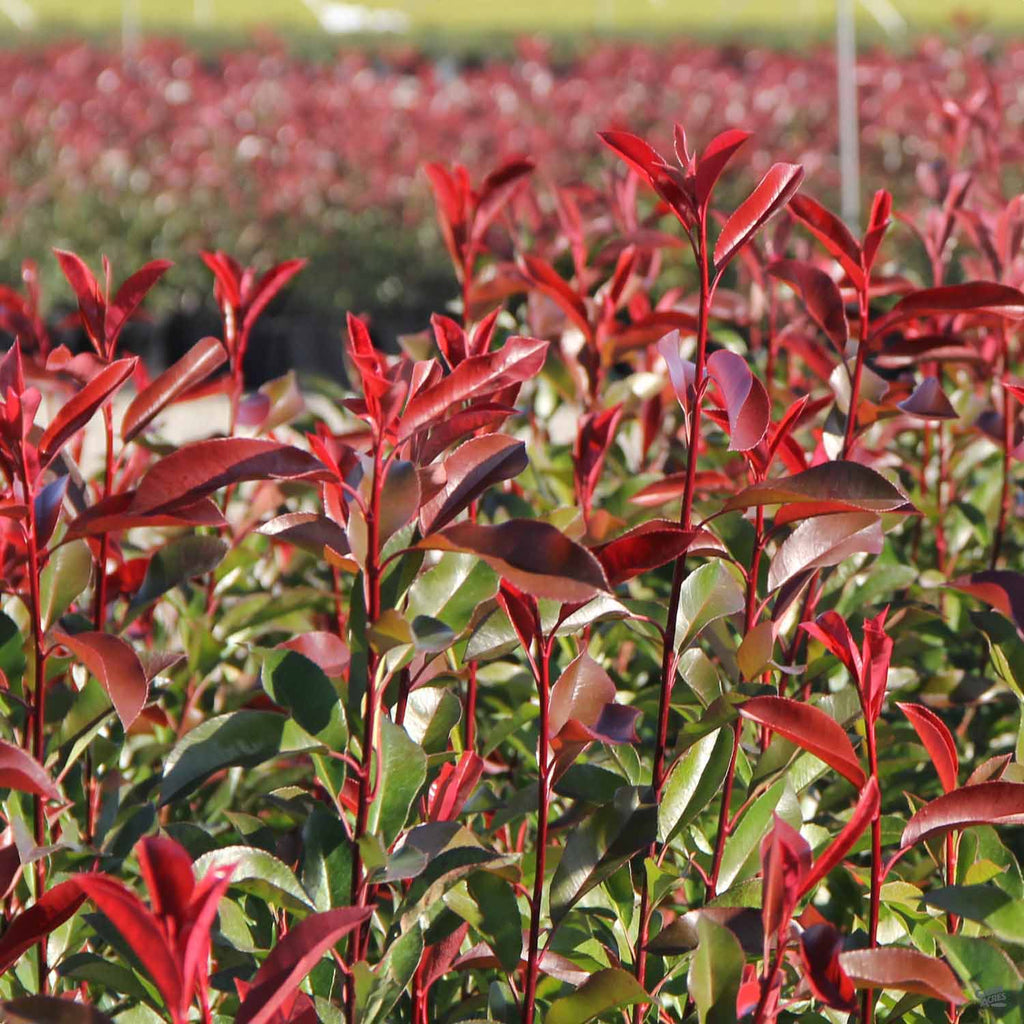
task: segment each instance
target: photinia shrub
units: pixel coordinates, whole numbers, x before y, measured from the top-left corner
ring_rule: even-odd
[[[751,137],[731,128],[695,149],[677,124],[670,158],[622,129],[601,133],[610,156],[607,191],[561,188],[547,201],[525,157],[504,162],[475,185],[464,167],[426,166],[459,297],[397,351],[352,313],[343,335],[349,387],[318,390],[290,374],[246,395],[243,366],[254,324],[304,262],[287,259],[262,275],[220,251],[204,253],[223,327],[153,379],[118,340],[168,265],[150,262],[115,289],[72,253],[58,252],[90,351],[53,346],[35,285],[0,292],[2,325],[15,339],[0,362],[0,777],[1,1017],[15,1021],[462,1022],[696,1021],[1022,1019],[1024,925],[1024,585],[1015,466],[1022,452],[1019,326],[1024,317],[1021,203],[1004,197],[999,169],[966,131],[957,155],[965,165],[906,215],[880,190],[859,236],[807,192],[803,165],[773,162],[739,200],[720,198]],[[227,433],[176,445],[174,407],[219,395],[227,404]],[[913,246],[923,246],[931,276],[914,276]]]

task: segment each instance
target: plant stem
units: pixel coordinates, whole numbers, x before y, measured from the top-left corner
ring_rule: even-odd
[[[1012,460],[1011,452],[1014,446],[1014,437],[1013,420],[1015,411],[1014,396],[1009,390],[1003,387],[1003,425],[1002,480],[999,516],[994,534],[990,568],[996,568],[1002,547],[1005,530],[1009,517],[1011,502]],[[1003,325],[1000,336],[1004,379],[1009,371],[1009,355],[1006,329]]]
[[[36,761],[41,765],[45,763],[46,654],[41,616],[40,584],[40,565],[34,496],[31,485],[26,453],[23,447],[20,453],[22,482],[27,510],[28,526],[26,540],[28,556],[30,611],[34,648],[35,693],[32,712],[31,747]],[[34,800],[34,838],[37,847],[43,847],[46,839],[45,797],[39,793]],[[37,943],[38,959],[38,994],[46,994],[48,988],[47,940],[45,936]],[[46,871],[46,859],[41,857],[35,862],[36,900],[41,898],[45,889]]]
[[[880,891],[882,878],[881,819],[879,811],[871,822],[872,842],[871,883],[869,921],[869,948],[876,948],[880,905]],[[865,698],[862,703],[864,717],[870,776],[878,782],[878,764],[875,725]],[[862,1024],[871,1024],[874,1012],[874,989],[864,989],[862,1000]]]
[[[862,380],[864,363],[867,351],[867,344],[869,325],[869,284],[867,280],[859,293],[859,335],[853,379],[851,385],[850,399],[843,445],[840,458],[847,459],[854,443],[856,429],[857,413]]]
[[[546,859],[546,850],[548,834],[548,807],[550,795],[550,776],[548,726],[549,713],[551,640],[539,639],[539,671],[537,680],[539,693],[540,711],[538,750],[538,823],[534,887],[531,900],[531,917],[527,949],[526,979],[523,1003],[522,1024],[534,1024],[536,1013],[536,991],[539,968],[539,941]]]
[[[702,213],[699,226],[699,243],[694,247],[700,275],[697,346],[695,369],[695,394],[691,411],[685,482],[680,511],[680,523],[686,529],[692,528],[692,511],[700,433],[701,407],[704,391],[702,384],[705,368],[711,291],[707,253],[707,217]],[[675,560],[664,634],[657,732],[652,769],[652,781],[655,803],[659,803],[665,778],[665,765],[670,707],[677,662],[675,647],[676,623],[682,585],[686,575],[685,552]],[[641,987],[645,986],[650,905],[650,896],[645,873],[642,881],[637,941],[634,954],[635,976]],[[634,1006],[631,1017],[633,1024],[639,1024],[645,1012],[641,1006]],[[653,846],[648,855],[654,856]]]
[[[370,803],[370,790],[378,697],[376,682],[378,654],[370,646],[367,656],[367,676],[361,761],[361,770],[358,776],[356,820],[353,835],[353,852],[351,902],[353,906],[367,906],[370,893],[364,883],[359,841],[365,835]],[[378,440],[374,452],[374,471],[370,506],[367,515],[367,552],[364,578],[368,626],[380,617],[379,513],[383,480],[381,444]],[[361,956],[365,926],[353,931],[348,948],[350,966]],[[350,976],[347,989],[346,1012],[348,1024],[356,1024],[355,986],[354,979]]]

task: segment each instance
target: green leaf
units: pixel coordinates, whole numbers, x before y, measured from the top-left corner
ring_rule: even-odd
[[[744,956],[738,941],[730,931],[706,915],[698,917],[698,946],[690,965],[688,977],[688,992],[696,1005],[700,1024],[734,1024],[737,1019],[736,1005],[744,962]]]
[[[169,591],[193,578],[210,572],[218,566],[228,552],[228,543],[219,537],[209,536],[186,535],[172,540],[156,551],[150,561],[141,587],[132,599],[129,610],[129,618],[133,619],[150,604]]]
[[[486,871],[480,871],[471,875],[466,882],[468,892],[478,912],[469,922],[485,939],[506,972],[511,974],[519,964],[523,945],[522,921],[515,894],[510,884],[496,875]]]
[[[702,811],[720,790],[727,773],[732,750],[733,732],[727,728],[720,728],[698,740],[675,766],[667,778],[658,809],[658,841],[664,843],[670,842],[673,837]]]
[[[558,922],[584,896],[636,853],[653,843],[657,834],[657,806],[650,800],[650,791],[635,787],[623,787],[617,793],[612,803],[598,809],[585,823],[570,834],[551,882],[550,901],[552,920]]]
[[[414,645],[418,651],[430,654],[439,653],[449,648],[454,642],[456,637],[455,631],[445,623],[428,615],[417,615],[412,619],[411,626]]]
[[[338,817],[323,807],[318,806],[313,809],[302,828],[303,848],[302,880],[304,888],[312,897],[318,911],[323,911],[348,904],[351,894],[352,851],[347,829]]]
[[[447,553],[442,555],[437,564],[420,575],[410,588],[408,598],[408,612],[414,619],[421,614],[436,618],[459,634],[466,629],[478,605],[496,594],[499,577],[490,566],[470,554]]]
[[[0,669],[11,683],[21,677],[26,667],[26,659],[24,649],[24,640],[15,622],[7,614],[0,612]]]
[[[413,690],[408,699],[404,726],[411,739],[420,745],[430,755],[448,750],[451,731],[460,721],[462,714],[462,704],[455,693],[442,687],[428,685]]]
[[[92,985],[102,986],[106,990],[144,1001],[152,999],[154,995],[130,968],[106,958],[90,952],[81,952],[65,958],[57,968],[59,975],[77,982],[88,982]]]
[[[26,996],[12,1000],[0,1002],[0,1019],[7,1024],[112,1024],[111,1018],[90,1006],[51,996],[36,995]]]
[[[426,779],[427,760],[423,748],[413,741],[402,727],[395,724],[385,717],[381,721],[379,757],[380,763],[376,797],[370,807],[367,822],[367,830],[379,834],[386,847],[391,845],[404,826],[413,802]]]
[[[93,564],[92,556],[87,543],[80,539],[62,545],[55,550],[40,575],[40,616],[44,631],[50,628],[67,610],[75,599],[84,592],[90,581]]]
[[[212,718],[188,732],[176,745],[167,757],[160,789],[162,805],[190,792],[216,772],[231,766],[253,767],[280,755],[322,750],[323,745],[286,716],[272,712],[241,710]]]
[[[1018,970],[1008,955],[990,940],[960,935],[939,934],[937,937],[952,967],[980,1004],[990,1008],[990,1019],[1003,1024],[1024,1024],[1024,983]]]
[[[594,974],[574,992],[555,1001],[545,1017],[545,1024],[584,1024],[604,1013],[626,1006],[651,1002],[649,995],[631,974],[619,968],[608,968]]]
[[[235,865],[231,878],[231,887],[243,890],[272,905],[300,913],[307,913],[316,910],[313,902],[288,866],[268,852],[254,847],[244,846],[231,846],[218,849],[202,856],[194,862],[193,867],[196,878],[201,878],[214,868]]]
[[[938,888],[924,894],[922,899],[927,904],[969,920],[983,923],[1001,940],[1024,946],[1024,901],[1015,899],[1003,890],[994,885],[966,885]]]
[[[758,847],[786,790],[786,781],[783,779],[776,783],[752,804],[726,842],[722,858],[719,877],[719,889],[724,891],[730,887],[740,874],[752,852]]]
[[[263,650],[262,686],[272,700],[289,710],[300,727],[332,749],[341,750],[346,746],[348,735],[347,726],[340,697],[329,678],[318,665],[298,652],[285,649]]]
[[[676,622],[675,646],[677,651],[682,650],[689,646],[706,626],[717,619],[740,612],[744,606],[744,594],[740,585],[725,563],[715,560],[700,566],[688,575],[682,584]]]

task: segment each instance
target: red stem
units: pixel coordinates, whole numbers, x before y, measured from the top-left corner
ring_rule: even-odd
[[[691,528],[700,432],[701,408],[704,390],[702,384],[705,370],[709,311],[712,297],[707,252],[707,214],[702,212],[699,221],[699,243],[694,247],[700,275],[697,346],[695,369],[695,395],[691,412],[685,483],[680,512],[680,524],[687,529]],[[675,560],[664,636],[657,733],[652,770],[652,780],[655,802],[659,802],[664,783],[670,704],[676,669],[675,634],[681,588],[685,575],[685,553]],[[645,874],[641,888],[638,934],[634,957],[635,975],[640,985],[645,987],[650,911],[650,896]],[[632,1024],[639,1024],[645,1012],[642,1006],[634,1006],[632,1013]]]
[[[522,1024],[534,1024],[536,1013],[536,990],[539,971],[539,941],[546,859],[546,850],[548,834],[548,808],[550,796],[550,776],[548,726],[549,713],[551,640],[544,641],[538,637],[539,671],[537,678],[540,706],[538,753],[538,829],[536,841],[536,860],[534,886],[531,901],[531,917],[527,949],[526,979],[523,1004]]]
[[[376,683],[378,654],[370,647],[367,657],[367,677],[361,762],[361,770],[358,777],[356,820],[353,835],[353,854],[351,902],[355,906],[366,906],[369,900],[369,890],[364,884],[359,841],[365,834],[371,798],[370,784],[378,698]],[[372,625],[380,616],[379,516],[383,474],[381,446],[379,440],[374,449],[374,470],[371,501],[367,517],[368,538],[365,576],[364,580],[368,623]],[[348,949],[350,966],[359,958],[363,949],[365,926],[353,932]],[[356,1024],[356,992],[354,978],[350,977],[347,990],[346,1013],[348,1024]]]
[[[1014,440],[1013,420],[1014,414],[1014,397],[1007,389],[1003,388],[1003,440],[1002,463],[1002,484],[999,516],[993,539],[993,547],[990,564],[990,568],[996,568],[1001,551],[1004,535],[1010,512],[1011,500],[1012,462],[1011,454]],[[1004,376],[1009,373],[1009,353],[1005,325],[1001,331],[1002,360]]]
[[[45,722],[46,688],[45,667],[46,653],[43,635],[39,584],[40,566],[34,496],[31,486],[26,453],[23,446],[20,452],[21,473],[28,519],[27,543],[29,566],[30,611],[34,646],[35,696],[32,714],[31,745],[35,759],[41,766],[45,761]],[[37,794],[34,803],[34,833],[36,846],[43,847],[46,840],[45,797]],[[46,994],[48,988],[47,941],[45,936],[38,942],[38,986],[40,994]],[[45,858],[40,857],[35,863],[36,899],[41,899],[45,888],[46,870]]]
[[[855,363],[854,376],[852,382],[844,441],[841,453],[841,459],[847,459],[854,443],[856,429],[857,413],[862,380],[864,363],[866,355],[869,324],[869,283],[867,279],[859,293],[859,337]]]
[[[876,948],[880,905],[880,893],[882,877],[881,820],[879,812],[871,822],[872,840],[871,883],[869,927],[869,948]],[[875,722],[871,715],[866,699],[862,698],[862,708],[864,716],[870,775],[879,783]],[[864,989],[862,1000],[862,1024],[872,1024],[874,1011],[875,995],[874,989]]]

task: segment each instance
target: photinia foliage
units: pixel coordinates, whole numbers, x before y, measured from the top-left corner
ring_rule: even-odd
[[[1021,451],[1021,209],[964,109],[935,102],[961,129],[960,170],[923,185],[927,201],[904,210],[881,190],[858,233],[817,200],[814,174],[799,161],[747,162],[752,136],[734,127],[697,144],[676,124],[668,148],[616,127],[604,132],[605,186],[546,188],[531,159],[512,157],[476,181],[464,167],[425,166],[452,267],[452,302],[399,347],[354,313],[341,332],[349,386],[321,391],[289,374],[246,395],[244,362],[255,322],[304,264],[288,259],[261,273],[221,251],[203,253],[223,327],[155,377],[119,344],[123,331],[168,267],[150,262],[116,287],[69,251],[54,254],[73,291],[86,352],[53,344],[31,266],[23,290],[0,290],[0,324],[14,339],[0,361],[0,893],[0,1017],[14,1021],[288,1024],[473,1022],[880,1020],[1023,1019],[1024,590],[1017,474]],[[228,429],[179,446],[174,423],[219,395]]]

